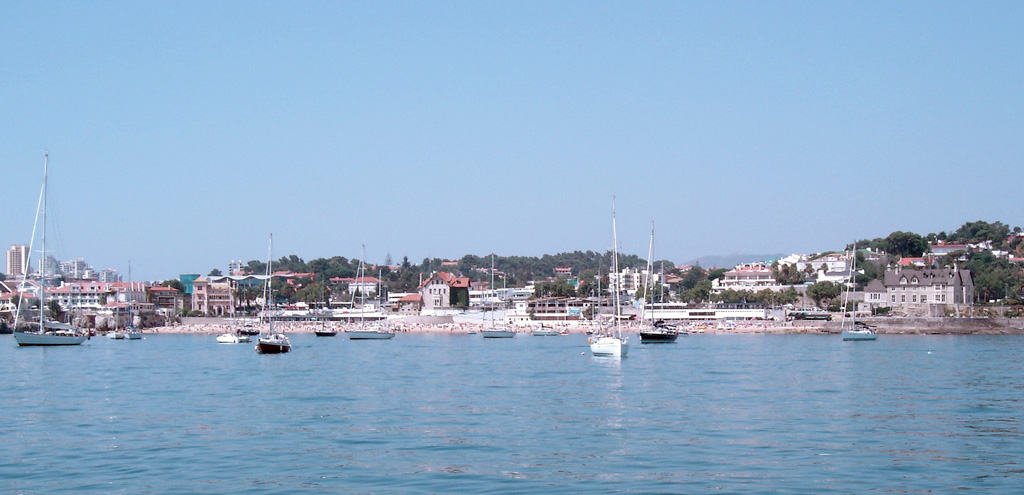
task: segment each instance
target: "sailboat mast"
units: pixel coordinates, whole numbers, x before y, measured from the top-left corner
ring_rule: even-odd
[[[273,234],[270,233],[268,244],[268,259],[266,272],[267,278],[265,283],[264,300],[264,315],[267,319],[269,324],[269,333],[273,335],[273,318],[269,315],[270,301],[272,297],[272,254]]]
[[[46,260],[46,247],[47,199],[48,175],[48,151],[44,155],[44,176],[41,201],[42,205],[42,223],[41,238],[40,267],[40,273],[39,288],[40,292],[39,299],[39,318],[40,332],[44,331],[45,292],[46,276],[45,270]],[[26,273],[29,267],[25,266]]]
[[[848,278],[847,285],[845,288],[841,311],[842,311],[841,322],[841,331],[845,330],[845,323],[852,286],[854,281],[856,266],[856,242],[854,242],[850,251],[851,259],[849,267],[850,273]]]
[[[653,297],[650,292],[653,288],[652,278],[653,274],[653,254],[654,232],[654,222],[652,218],[651,223],[651,231],[649,243],[649,250],[647,258],[647,278],[644,285],[644,296],[641,320],[646,321],[647,317],[647,299],[649,298],[653,304]]]
[[[621,274],[619,268],[618,250],[615,203],[615,198],[613,195],[612,206],[612,223],[613,245],[613,271],[616,275],[618,282],[614,284],[614,312],[615,320],[614,324],[615,336],[621,338],[620,321],[619,323],[621,313],[619,293],[622,283]]]

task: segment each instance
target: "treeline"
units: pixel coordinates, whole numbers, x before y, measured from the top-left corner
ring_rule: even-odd
[[[496,285],[520,286],[531,281],[545,280],[554,276],[556,267],[569,267],[573,275],[585,283],[596,283],[596,276],[599,271],[607,282],[607,273],[612,263],[612,255],[610,251],[602,253],[587,250],[545,255],[539,257],[517,256],[494,256],[495,271],[502,275],[497,278]],[[475,282],[490,280],[491,255],[465,255],[453,266],[440,258],[426,258],[416,265],[404,256],[399,264],[393,265],[389,255],[383,265],[367,264],[366,275],[375,277],[379,274],[391,291],[406,292],[415,290],[421,280],[438,271],[448,271],[461,276],[466,276]],[[272,263],[275,271],[284,270],[301,273],[312,273],[309,283],[325,281],[337,277],[343,278],[355,276],[359,263],[359,259],[337,256],[306,261],[295,254],[279,258]],[[647,261],[635,255],[620,255],[619,267],[644,268]],[[266,272],[266,263],[258,260],[249,260],[243,268],[247,273],[261,274]],[[671,261],[657,261],[658,269],[663,262],[666,271],[673,271],[675,267]],[[219,269],[213,269],[208,274],[215,275],[223,274]]]

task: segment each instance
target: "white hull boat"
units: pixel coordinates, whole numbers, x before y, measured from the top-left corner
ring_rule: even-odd
[[[121,340],[126,338],[126,334],[124,332],[116,331],[112,331],[107,333],[107,337],[110,339],[117,340]]]
[[[616,337],[608,336],[603,336],[595,339],[591,339],[590,343],[591,353],[595,356],[625,357],[628,353],[628,338],[620,339]]]
[[[131,329],[125,332],[125,338],[128,340],[138,340],[142,339],[142,331]]]
[[[238,335],[228,333],[219,335],[216,339],[217,343],[222,344],[236,344],[242,342]]]
[[[515,331],[510,329],[495,328],[491,328],[482,330],[481,333],[484,338],[513,338],[515,335]]]
[[[877,339],[877,335],[869,329],[853,329],[851,330],[844,330],[842,333],[842,339],[845,341],[872,341]]]
[[[14,336],[19,346],[52,346],[75,345],[81,345],[89,336],[74,332],[62,332],[64,331],[37,333],[39,332],[21,332],[15,331]]]

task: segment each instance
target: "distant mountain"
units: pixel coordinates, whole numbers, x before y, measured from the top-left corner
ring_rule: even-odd
[[[737,254],[701,256],[694,260],[688,261],[687,264],[697,264],[704,268],[731,268],[738,264],[771,260],[775,260],[786,256],[786,254]]]

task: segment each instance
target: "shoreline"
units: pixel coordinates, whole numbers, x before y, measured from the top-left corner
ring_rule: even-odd
[[[1006,319],[1002,321],[986,318],[943,318],[933,319],[911,318],[866,318],[860,321],[866,321],[878,335],[1024,335],[1024,319]],[[840,321],[794,321],[782,322],[760,321],[742,321],[724,324],[716,323],[702,323],[686,325],[689,334],[734,335],[769,334],[778,335],[799,335],[806,334],[837,335],[841,332]],[[478,332],[484,328],[484,323],[394,323],[392,327],[396,333],[464,335]],[[143,333],[160,334],[179,334],[216,335],[235,332],[240,325],[220,322],[202,323],[191,323],[145,328]],[[275,328],[286,333],[300,334],[305,333],[311,334],[322,326],[316,322],[275,321]],[[585,334],[594,327],[588,324],[554,324],[548,321],[546,327],[562,330],[567,334]],[[327,325],[339,333],[356,328],[358,324],[334,322]],[[528,334],[540,325],[513,326],[517,333]],[[622,331],[628,334],[637,334],[639,327],[635,325],[624,325]]]

